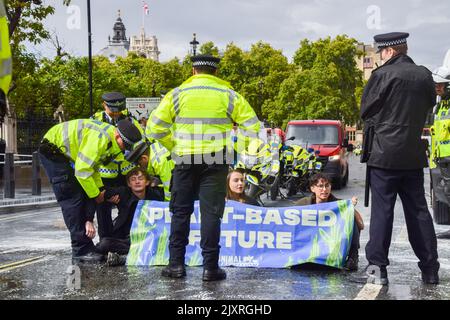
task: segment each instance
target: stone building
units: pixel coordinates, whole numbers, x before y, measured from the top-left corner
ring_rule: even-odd
[[[126,38],[126,29],[124,24],[120,16],[120,9],[118,12],[118,17],[113,27],[113,36],[111,41],[111,36],[108,36],[108,46],[100,50],[101,51],[97,54],[107,57],[111,62],[115,61],[117,57],[127,57],[130,44],[129,39]]]
[[[130,46],[130,51],[136,52],[137,54],[146,58],[151,59],[155,61],[159,61],[159,56],[160,52],[158,49],[158,45],[156,36],[146,37],[144,28],[141,28],[141,32],[139,36],[132,36]]]
[[[364,80],[368,80],[372,72],[376,67],[381,65],[381,61],[380,54],[376,52],[376,48],[372,45],[368,45],[360,42],[357,46],[358,50],[362,51],[363,54],[360,58],[356,58],[357,65],[359,70],[363,71]]]

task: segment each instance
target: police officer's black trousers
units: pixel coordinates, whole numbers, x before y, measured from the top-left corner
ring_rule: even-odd
[[[61,207],[65,223],[70,233],[71,238],[72,252],[73,257],[84,255],[94,250],[94,245],[91,239],[86,236],[85,224],[88,216],[93,219],[95,212],[95,200],[89,199],[74,175],[74,171],[68,160],[64,161],[57,161],[48,159],[45,155],[39,153],[41,162],[52,185],[54,193],[58,202]]]
[[[205,269],[212,270],[218,268],[218,263],[220,247],[219,243],[220,239],[220,226],[225,204],[226,188],[226,178],[228,171],[228,165],[212,165],[200,164],[198,165],[177,165],[174,169],[172,175],[172,182],[170,208],[172,214],[170,238],[169,239],[170,265],[177,265],[185,263],[185,254],[190,228],[190,217],[194,210],[194,201],[199,198],[201,217],[201,240],[200,245],[202,249],[203,265]]]
[[[394,213],[394,207],[398,193],[402,202],[408,234],[409,241],[416,255],[419,259],[419,268],[424,272],[436,272],[439,268],[436,237],[432,219],[428,209],[425,197],[423,170],[387,170],[370,167],[370,173],[372,197],[370,228],[370,239],[366,246],[366,257],[369,263],[380,266],[384,266],[389,265],[388,254],[391,241]]]
[[[97,214],[98,232],[100,240],[105,237],[112,237],[113,230],[113,226],[112,213],[113,204],[109,202],[105,198],[105,201],[100,204],[97,204],[96,210]],[[105,188],[113,187],[117,187],[121,186],[126,185],[125,178],[123,175],[119,175],[118,177],[109,179],[110,178],[101,178]]]

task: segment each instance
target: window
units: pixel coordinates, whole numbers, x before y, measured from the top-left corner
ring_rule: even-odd
[[[286,134],[287,139],[293,136],[296,138],[292,141],[287,141],[291,144],[302,145],[307,147],[313,144],[321,144],[338,145],[338,127],[331,125],[289,125]]]

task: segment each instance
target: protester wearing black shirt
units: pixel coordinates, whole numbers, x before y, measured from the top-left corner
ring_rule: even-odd
[[[107,264],[123,264],[128,253],[130,245],[130,231],[134,215],[137,205],[140,200],[149,200],[164,201],[164,192],[163,188],[158,186],[157,180],[151,178],[146,171],[140,168],[135,168],[127,174],[126,180],[128,186],[119,187],[107,189],[105,193],[105,197],[108,201],[117,205],[118,209],[118,215],[113,224],[113,229],[111,237],[105,237],[97,244],[96,248],[97,252],[104,254],[108,254]],[[110,260],[120,260],[119,262]],[[117,255],[121,255],[120,259]]]

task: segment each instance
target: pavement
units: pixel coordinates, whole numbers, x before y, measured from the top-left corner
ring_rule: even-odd
[[[37,210],[45,208],[58,206],[55,195],[54,195],[53,191],[49,188],[42,190],[41,195],[32,195],[31,188],[27,189],[22,188],[15,190],[15,198],[5,198],[3,190],[1,190],[0,195],[0,213],[11,213],[24,211],[31,210]]]
[[[351,156],[349,185],[345,188],[334,192],[337,197],[346,198],[356,195],[359,199],[358,209],[364,218],[365,228],[361,234],[361,248],[359,252],[360,266],[358,272],[348,272],[317,265],[305,265],[295,269],[245,268],[230,267],[225,269],[227,273],[227,281],[205,283],[201,281],[202,267],[191,267],[187,269],[187,277],[183,279],[168,279],[160,276],[162,267],[108,267],[104,265],[92,266],[86,265],[74,271],[80,275],[79,290],[76,282],[67,283],[72,272],[69,234],[64,224],[59,207],[33,209],[20,212],[0,213],[0,300],[21,299],[78,300],[129,299],[172,300],[278,300],[446,300],[450,299],[450,240],[438,240],[439,260],[441,264],[440,275],[441,281],[439,285],[424,285],[421,280],[416,258],[409,244],[400,199],[396,203],[393,235],[389,256],[391,264],[388,268],[389,286],[367,285],[364,268],[367,264],[364,248],[368,240],[370,209],[363,207],[365,169],[355,156]],[[273,202],[267,200],[266,206],[289,206],[291,201],[287,200]],[[429,176],[426,172],[425,185],[429,202]],[[436,232],[448,230],[448,226],[435,225]]]

